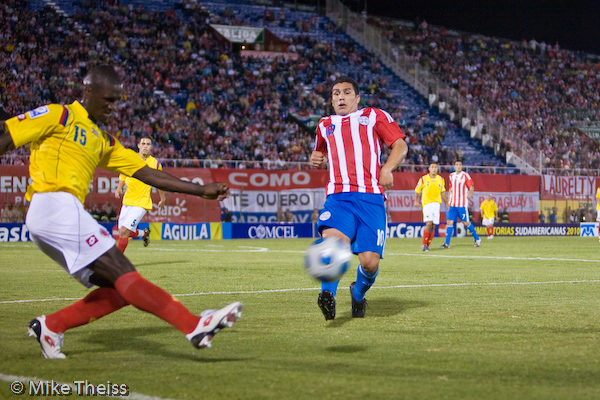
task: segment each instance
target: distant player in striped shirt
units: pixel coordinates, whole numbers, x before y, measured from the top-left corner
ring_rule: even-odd
[[[486,199],[480,205],[481,214],[482,218],[482,225],[486,227],[487,239],[493,239],[494,237],[493,230],[495,221],[497,217],[497,205],[493,199],[491,194],[488,194]]]
[[[435,225],[439,225],[440,221],[440,211],[442,198],[447,207],[448,203],[447,196],[445,189],[445,180],[438,174],[439,165],[435,162],[430,164],[429,169],[429,173],[420,178],[415,189],[415,195],[414,206],[419,207],[419,199],[421,200],[423,216],[423,220],[426,224],[423,233],[422,251],[430,251],[430,245],[435,233]]]
[[[129,237],[140,237],[143,239],[144,247],[148,246],[150,239],[150,229],[147,228],[143,230],[136,228],[147,212],[152,209],[151,186],[134,178],[121,174],[119,177],[119,183],[115,192],[115,198],[123,198],[123,202],[118,221],[119,237],[117,246],[123,253],[129,242]],[[162,170],[162,165],[153,157],[150,154],[152,147],[152,140],[148,137],[141,137],[138,143],[138,154],[146,163],[150,168]],[[166,197],[164,191],[158,189],[160,200],[158,204],[159,211],[166,205]],[[123,190],[126,185],[126,191],[123,197]]]
[[[470,231],[475,240],[474,247],[480,247],[481,240],[476,232],[474,227],[470,222],[468,210],[468,200],[472,197],[474,190],[474,184],[469,174],[463,171],[463,162],[457,159],[454,163],[455,172],[451,173],[449,178],[450,190],[450,194],[448,203],[449,207],[447,213],[447,226],[445,243],[439,248],[450,248],[450,243],[454,228],[454,224],[460,219],[468,230]]]
[[[391,188],[393,184],[392,172],[406,156],[408,148],[404,140],[405,136],[390,114],[380,109],[370,107],[358,109],[360,99],[358,83],[350,77],[339,77],[332,86],[332,104],[336,114],[321,119],[316,130],[316,143],[310,159],[312,167],[318,167],[329,161],[329,182],[326,187],[327,198],[319,216],[318,229],[323,237],[334,236],[350,244],[352,250],[359,258],[356,281],[351,284],[352,318],[364,318],[366,307],[365,294],[375,281],[380,260],[384,254],[387,224],[384,191]],[[318,299],[318,304],[327,321],[335,318],[335,298],[339,282],[323,283]],[[385,164],[381,165],[380,159],[383,142],[392,150]]]

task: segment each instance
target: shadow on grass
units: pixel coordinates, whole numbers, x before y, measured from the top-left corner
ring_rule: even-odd
[[[326,350],[327,351],[335,353],[347,353],[345,354],[364,352],[367,350],[367,346],[345,345],[342,345],[338,346],[330,346],[325,348]]]
[[[104,329],[82,335],[81,342],[93,345],[94,349],[76,350],[69,351],[70,355],[81,354],[118,352],[123,351],[133,351],[140,354],[149,355],[200,362],[217,362],[248,361],[249,358],[234,357],[228,358],[203,358],[207,349],[202,350],[198,349],[198,353],[179,351],[171,348],[159,339],[153,341],[150,336],[162,335],[166,337],[170,336],[175,328],[168,326],[160,327],[126,328],[108,330]],[[217,335],[215,344],[220,345],[221,338]],[[182,335],[180,340],[187,341],[187,339]],[[230,334],[236,334],[235,330],[227,333]],[[225,340],[222,345],[226,345]],[[191,344],[187,344],[192,348]]]
[[[390,298],[380,299],[376,299],[369,300],[365,317],[367,319],[371,317],[389,317],[400,314],[410,309],[429,306],[429,303],[423,301],[409,300],[405,300]],[[351,312],[349,309],[347,312],[339,313],[339,304],[338,307],[338,314],[334,320],[329,323],[328,328],[337,328],[352,320]]]

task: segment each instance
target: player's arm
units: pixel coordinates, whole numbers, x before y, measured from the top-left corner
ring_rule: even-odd
[[[125,185],[125,180],[121,179],[120,179],[117,187],[115,191],[115,197],[117,198],[121,198],[123,194],[123,189]]]
[[[472,198],[474,191],[474,185],[471,185],[468,190],[467,197],[468,199]]]
[[[166,205],[166,192],[160,189],[157,189],[160,197],[160,202],[159,200],[158,206],[159,210],[165,207]]]
[[[11,150],[15,149],[15,147],[11,136],[8,131],[6,127],[5,121],[12,116],[4,110],[5,109],[0,107],[0,156]]]
[[[443,200],[446,207],[447,209],[448,207],[448,200],[447,193],[444,191],[445,192],[441,192],[441,196]]]
[[[389,156],[385,164],[381,168],[379,181],[385,190],[390,189],[393,185],[393,178],[392,171],[396,169],[406,156],[408,151],[408,147],[405,141],[401,138],[393,142],[390,147],[391,151]]]
[[[209,199],[223,200],[229,196],[229,187],[227,183],[217,182],[201,185],[181,180],[163,171],[151,168],[146,165],[134,173],[133,177],[149,185],[165,191],[189,194]]]
[[[420,178],[417,185],[415,189],[414,206],[415,207],[419,207],[420,203],[420,199],[422,190],[422,184],[423,178]]]

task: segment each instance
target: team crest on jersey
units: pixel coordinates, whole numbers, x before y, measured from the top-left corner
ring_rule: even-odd
[[[369,121],[369,117],[365,116],[362,116],[358,118],[358,123],[365,126],[369,124],[370,120]]]
[[[335,125],[331,125],[326,128],[326,135],[328,135],[328,136],[334,133],[335,129]]]
[[[28,112],[29,117],[30,119],[34,119],[41,116],[46,114],[49,113],[49,108],[46,106],[42,106]]]
[[[320,215],[319,218],[321,221],[325,221],[329,219],[331,217],[331,213],[328,211],[326,211]]]

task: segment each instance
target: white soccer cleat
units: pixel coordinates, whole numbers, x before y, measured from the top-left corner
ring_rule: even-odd
[[[495,237],[492,235],[490,236],[488,236],[487,239],[492,239]]]
[[[241,318],[242,314],[242,303],[238,302],[234,302],[225,307],[218,310],[206,310],[201,313],[199,323],[194,331],[186,335],[186,338],[196,347],[200,349],[211,347],[212,338],[222,329],[232,327],[237,319]]]
[[[475,241],[474,246],[475,247],[480,247],[481,241],[481,239],[479,239]]]
[[[37,339],[42,349],[42,352],[45,358],[50,359],[64,359],[67,357],[60,351],[63,343],[63,333],[56,333],[48,329],[45,322],[47,317],[43,315],[32,320],[29,324],[28,335]]]

